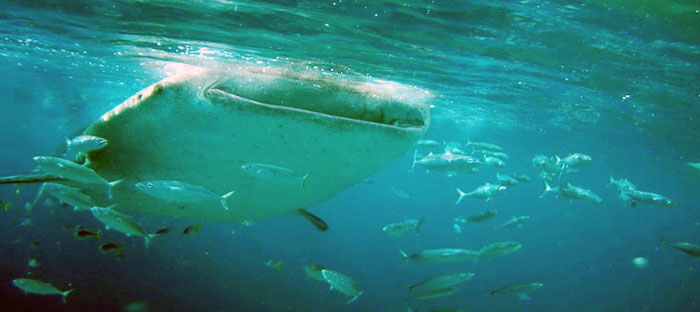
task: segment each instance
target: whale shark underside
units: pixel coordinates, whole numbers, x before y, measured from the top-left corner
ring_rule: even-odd
[[[137,93],[87,127],[83,134],[104,137],[109,143],[105,149],[88,153],[86,165],[109,181],[124,180],[113,188],[111,200],[105,197],[105,187],[80,185],[99,205],[108,206],[116,203],[115,209],[125,213],[146,213],[158,215],[227,222],[254,220],[298,211],[314,222],[304,208],[329,198],[338,192],[360,181],[404,154],[412,144],[423,136],[430,124],[428,101],[431,97],[426,91],[396,83],[375,80],[358,81],[335,75],[295,71],[283,68],[235,66],[225,69],[198,68],[160,81]],[[236,191],[227,201],[230,210],[225,210],[218,201],[191,203],[170,202],[144,194],[133,186],[137,181],[172,180],[202,186],[219,195]],[[246,173],[240,166],[251,163],[266,164],[287,168],[301,174],[309,174],[303,186],[258,179]],[[71,185],[77,184],[48,175],[31,175],[0,178],[0,183],[26,183],[52,180]]]

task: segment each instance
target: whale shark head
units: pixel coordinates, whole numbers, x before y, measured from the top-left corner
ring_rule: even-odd
[[[431,95],[420,89],[386,81],[359,81],[340,76],[296,71],[280,68],[240,66],[226,69],[199,69],[165,79],[139,92],[107,113],[86,129],[84,133],[105,138],[110,143],[105,149],[88,154],[88,166],[108,180],[124,179],[111,191],[119,211],[224,221],[254,220],[295,211],[331,197],[338,192],[360,181],[403,155],[413,143],[422,137],[430,124],[428,101]],[[229,210],[223,209],[217,201],[190,203],[170,202],[148,196],[135,188],[134,183],[151,180],[172,180],[202,186],[219,195],[235,190],[235,194],[228,199]],[[246,173],[240,166],[251,163],[279,166],[307,176],[303,189],[298,185],[258,179]]]

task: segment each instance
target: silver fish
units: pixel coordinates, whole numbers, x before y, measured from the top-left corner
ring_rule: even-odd
[[[36,294],[43,295],[61,295],[64,303],[66,301],[66,297],[75,290],[72,289],[65,291],[60,290],[51,284],[49,283],[33,279],[23,278],[19,278],[12,281],[14,285],[26,293]]]
[[[401,250],[399,251],[403,258],[403,261],[415,261],[425,263],[452,263],[470,260],[475,260],[479,257],[479,252],[465,249],[452,249],[447,248],[443,249],[438,249],[424,250],[416,254],[409,255]]]
[[[255,178],[262,180],[285,184],[295,184],[300,186],[300,188],[305,188],[308,179],[311,173],[307,173],[303,175],[298,173],[293,170],[275,165],[257,163],[243,164],[241,167],[246,173]]]
[[[452,295],[458,292],[460,288],[454,287],[448,287],[450,288],[445,288],[427,291],[428,292],[418,293],[414,294],[408,297],[410,299],[420,299],[422,300],[438,298],[447,296]]]
[[[420,165],[429,170],[448,172],[466,172],[473,173],[478,171],[478,168],[484,164],[477,158],[465,155],[450,153],[452,152],[447,152],[440,154],[429,153],[428,155],[423,156],[419,156],[416,149],[414,153],[414,160],[411,169],[413,171],[416,164]]]
[[[491,219],[497,215],[499,211],[495,210],[488,210],[480,213],[479,213],[465,217],[459,217],[454,219],[455,222],[459,222],[463,223],[470,222],[480,222],[485,221]]]
[[[483,200],[488,201],[494,196],[499,194],[506,189],[506,186],[495,184],[487,183],[482,185],[470,192],[465,192],[459,188],[456,189],[459,195],[458,199],[455,203],[455,205],[459,204],[463,199],[465,197],[471,197]]]
[[[497,180],[497,184],[507,186],[517,185],[519,182],[518,180],[510,176],[506,175],[497,174],[496,176]]]
[[[553,193],[559,196],[570,199],[588,199],[598,204],[602,203],[602,199],[596,194],[590,190],[574,186],[569,183],[566,183],[556,187],[551,187],[546,180],[545,183],[545,191],[538,197],[542,198],[549,193]]]
[[[67,150],[76,153],[97,151],[106,148],[109,142],[105,139],[100,137],[88,135],[82,135],[71,139],[66,138],[66,144]]]
[[[516,251],[522,248],[522,244],[521,243],[509,241],[503,242],[495,243],[482,247],[478,252],[480,256],[490,257],[508,254]]]
[[[42,185],[42,190],[40,190],[40,193],[44,191],[55,197],[62,202],[67,204],[73,206],[75,210],[86,210],[96,205],[90,196],[84,193],[79,189],[71,187],[56,183],[47,182]]]
[[[382,230],[389,235],[394,236],[398,236],[402,235],[408,231],[413,231],[417,234],[420,230],[420,227],[424,220],[424,217],[419,220],[413,219],[408,219],[404,221],[389,224],[383,227]]]
[[[59,158],[47,156],[37,156],[33,159],[41,169],[50,174],[52,174],[65,179],[86,184],[101,184],[106,185],[108,198],[111,198],[111,189],[123,180],[118,180],[109,182],[102,177],[93,170],[85,166],[83,166],[71,161]]]
[[[484,156],[484,164],[489,166],[493,166],[502,167],[506,166],[506,163],[500,158],[495,157],[491,156]]]
[[[328,282],[331,290],[335,289],[342,293],[348,297],[353,297],[345,304],[349,304],[353,302],[358,299],[358,297],[364,293],[363,291],[359,289],[359,285],[356,280],[348,276],[338,272],[325,269],[321,270],[322,275],[326,282]]]
[[[500,225],[493,227],[497,229],[503,228],[522,227],[523,224],[529,221],[530,221],[530,216],[512,216],[510,219]]]
[[[499,294],[503,294],[514,295],[518,296],[522,300],[527,300],[532,299],[527,295],[538,290],[542,288],[544,284],[535,282],[536,283],[521,283],[509,285],[490,291],[491,296]]]
[[[423,293],[440,289],[448,288],[456,286],[465,282],[472,278],[474,275],[474,273],[461,272],[459,273],[454,273],[441,275],[430,278],[423,281],[417,284],[413,285],[408,285],[409,290],[413,293]]]
[[[149,195],[166,201],[195,203],[213,200],[219,200],[222,206],[227,210],[229,210],[226,200],[235,193],[235,190],[220,196],[210,191],[202,186],[176,181],[171,181],[157,180],[155,181],[144,181],[136,183],[135,187],[144,193]]]
[[[491,151],[496,152],[502,152],[503,150],[501,147],[495,144],[483,142],[474,142],[468,141],[466,145],[471,146],[478,149]]]
[[[90,208],[92,213],[101,223],[105,224],[106,229],[112,229],[123,233],[129,236],[133,235],[137,236],[144,237],[145,246],[148,247],[151,239],[157,235],[148,234],[134,218],[113,209],[117,205],[113,205],[107,208],[97,207]]]

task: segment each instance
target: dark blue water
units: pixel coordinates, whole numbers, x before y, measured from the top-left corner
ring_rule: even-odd
[[[34,199],[38,185],[0,185],[0,200],[13,203],[0,219],[0,305],[6,311],[121,311],[129,302],[145,302],[152,311],[398,311],[448,308],[475,311],[698,311],[700,287],[698,259],[661,245],[660,238],[700,244],[699,172],[685,163],[700,162],[700,6],[697,1],[507,1],[336,1],[301,2],[159,1],[0,1],[0,10],[0,176],[32,172],[35,167],[32,156],[53,154],[60,143],[136,92],[178,70],[177,64],[204,65],[227,61],[316,67],[320,70],[364,75],[417,86],[436,94],[428,138],[443,141],[486,141],[501,145],[510,156],[505,168],[485,167],[478,174],[451,176],[419,169],[410,174],[412,151],[377,174],[309,210],[324,219],[332,229],[322,234],[295,215],[257,221],[252,226],[135,215],[146,229],[172,228],[146,251],[141,240],[107,230],[99,241],[76,241],[64,225],[102,226],[90,215],[67,212],[54,201],[25,214],[24,204]],[[559,180],[591,189],[603,198],[602,204],[538,196],[545,188],[530,160],[536,154],[563,156],[579,151],[593,156],[593,164]],[[491,243],[511,240],[523,243],[522,249],[510,255],[464,263],[439,265],[403,264],[398,249],[412,253],[431,248],[478,248]],[[456,295],[430,300],[408,300],[404,283],[414,284],[430,276],[459,271],[476,273]],[[307,279],[301,266],[313,262],[357,278],[365,294],[348,306],[346,298],[323,283]],[[496,173],[527,173],[533,181],[512,187],[488,203],[468,198],[455,207],[456,187],[468,190],[495,179]],[[624,206],[613,186],[606,187],[609,175],[628,178],[641,189],[665,195],[675,202],[674,207]],[[64,305],[57,296],[24,295],[10,280],[25,276],[49,281],[61,289],[76,288]],[[519,282],[542,282],[544,287],[524,302],[516,297],[487,295],[495,288]],[[420,233],[391,238],[380,230],[389,222],[426,217]],[[497,219],[484,223],[463,225],[461,234],[454,233],[452,219],[488,209],[498,209]],[[100,253],[96,247],[109,241],[125,245],[125,256],[120,260]],[[532,220],[521,229],[492,229],[510,216],[529,215]],[[640,269],[631,264],[634,257],[647,257],[650,266]],[[285,261],[279,272],[266,266],[267,260]],[[185,227],[200,224],[200,233],[180,234]],[[42,262],[38,268],[27,268],[29,256]],[[401,199],[391,189],[404,190],[411,199]]]

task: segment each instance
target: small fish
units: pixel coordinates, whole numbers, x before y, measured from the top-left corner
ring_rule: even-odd
[[[417,150],[415,150],[413,163],[410,171],[413,172],[416,164],[418,164],[429,170],[448,172],[449,175],[458,172],[463,172],[474,173],[478,171],[478,168],[484,164],[477,158],[459,154],[455,154],[448,151],[442,154],[433,154],[432,152],[427,155],[419,156]]]
[[[530,221],[530,216],[511,216],[511,218],[505,222],[499,225],[494,227],[496,229],[505,228],[522,227],[524,223]]]
[[[458,292],[460,288],[456,287],[450,287],[448,288],[444,288],[440,289],[432,290],[422,293],[417,293],[412,295],[407,298],[411,299],[420,299],[422,300],[438,298],[447,296],[452,295]]]
[[[544,284],[535,282],[536,283],[521,283],[509,285],[491,291],[490,294],[492,296],[499,294],[516,295],[522,300],[530,300],[529,294],[538,290],[542,288]]]
[[[101,252],[105,254],[111,254],[115,257],[123,257],[122,252],[124,248],[122,245],[118,245],[114,243],[106,243],[99,246],[100,253]]]
[[[628,202],[633,201],[629,204],[635,205],[639,203],[660,206],[671,206],[674,204],[672,200],[662,195],[654,193],[637,190],[633,190],[624,192],[620,195],[624,200]]]
[[[505,175],[497,174],[496,176],[497,180],[497,184],[507,186],[511,186],[516,185],[520,182],[518,180],[514,178],[504,174]]]
[[[404,234],[408,231],[413,231],[416,233],[420,233],[420,227],[423,222],[425,218],[421,218],[420,220],[412,219],[408,219],[402,222],[392,223],[387,225],[382,228],[382,230],[389,235],[394,236],[399,236]]]
[[[686,242],[669,242],[662,239],[662,245],[665,246],[674,248],[694,257],[700,257],[700,245],[695,244]]]
[[[460,226],[456,223],[453,224],[453,229],[456,234],[461,234],[462,232],[462,230]]]
[[[99,137],[87,135],[82,135],[71,139],[66,138],[66,146],[67,150],[76,153],[97,151],[106,148],[109,142],[106,139]]]
[[[520,182],[529,182],[531,180],[530,177],[524,174],[515,174],[515,179],[516,179]]]
[[[8,212],[8,210],[11,204],[11,202],[7,202],[0,200],[0,206],[3,212]]]
[[[273,262],[273,260],[268,260],[265,264],[266,266],[276,270],[278,271],[280,270],[282,265],[283,265],[284,261],[281,261]]]
[[[506,166],[506,163],[500,158],[495,157],[491,156],[484,156],[484,164],[489,166],[504,167]]]
[[[466,145],[478,149],[491,151],[496,152],[502,152],[503,150],[501,147],[495,144],[483,142],[474,142],[468,141]]]
[[[476,260],[479,256],[479,252],[465,249],[454,249],[446,248],[444,249],[438,249],[424,250],[416,254],[409,255],[402,250],[399,250],[404,262],[413,261],[432,264],[441,263],[452,263],[461,262],[469,260]]]
[[[99,239],[101,235],[101,231],[97,231],[86,229],[79,229],[75,231],[74,235],[76,239],[83,240],[92,239],[99,240]]]
[[[56,183],[44,183],[41,188],[40,192],[45,191],[51,195],[55,197],[62,202],[72,206],[74,206],[74,210],[86,210],[91,208],[95,206],[95,202],[86,194],[85,194],[80,190],[76,188],[71,187]]]
[[[409,200],[410,198],[410,197],[405,191],[397,189],[392,186],[391,188],[394,194],[400,198],[405,200]]]
[[[442,145],[443,144],[435,140],[428,139],[424,139],[417,142],[416,143],[417,145],[423,147],[438,147]]]
[[[322,270],[325,269],[324,267],[311,263],[304,265],[304,270],[308,278],[318,281],[325,282],[325,278],[324,280],[322,273]]]
[[[159,235],[163,235],[168,233],[170,230],[170,229],[166,227],[167,228],[163,228],[155,232],[155,234]]]
[[[622,193],[631,191],[636,190],[636,186],[633,184],[628,180],[626,178],[614,179],[612,175],[611,174],[609,178],[609,182],[608,186],[613,185],[617,186],[619,191]]]
[[[338,272],[325,269],[322,269],[321,272],[324,279],[330,285],[330,289],[333,290],[335,289],[348,297],[353,297],[345,304],[349,304],[360,298],[358,297],[364,293],[361,289],[360,291],[358,282],[354,279],[348,276]]]
[[[457,273],[453,273],[436,276],[425,280],[417,284],[413,285],[407,285],[409,289],[412,293],[423,293],[427,292],[441,289],[450,288],[461,284],[466,282],[472,278],[476,274],[465,272],[461,272]]]
[[[504,160],[508,159],[509,157],[506,153],[500,152],[496,152],[485,150],[478,150],[475,152],[478,152],[486,156],[498,158]]]
[[[192,225],[187,227],[183,230],[183,234],[189,234],[190,232],[194,232],[198,233],[199,231],[199,225]]]
[[[486,221],[493,218],[494,217],[498,214],[498,210],[489,210],[479,213],[465,217],[463,217],[455,218],[454,221],[463,223],[470,222],[481,222]]]
[[[123,180],[118,180],[111,182],[107,181],[93,170],[87,167],[68,160],[54,157],[44,156],[36,156],[34,159],[35,163],[43,170],[48,173],[69,180],[86,184],[101,184],[107,186],[107,194],[108,198],[111,198],[111,191],[113,187],[121,182]]]
[[[592,157],[588,155],[580,153],[573,153],[560,160],[565,165],[564,169],[569,168],[575,168],[589,166],[592,161]]]
[[[455,203],[455,205],[459,204],[463,199],[465,197],[471,197],[482,200],[489,201],[493,197],[499,194],[505,190],[506,186],[495,184],[487,183],[478,187],[472,191],[467,193],[463,191],[459,188],[456,189],[459,195],[458,199]]]
[[[478,252],[480,256],[487,257],[492,257],[502,255],[509,254],[518,250],[521,249],[522,245],[521,243],[509,241],[501,242],[488,245],[481,248]]]
[[[556,187],[551,187],[546,180],[545,183],[545,191],[538,197],[542,198],[549,193],[553,193],[559,196],[570,199],[588,199],[598,204],[602,202],[601,198],[590,190],[579,187],[574,186],[569,183],[566,183]]]
[[[255,178],[262,180],[285,184],[294,184],[299,185],[300,188],[304,189],[311,172],[302,175],[293,170],[275,165],[257,163],[243,164],[241,167],[246,173]]]
[[[35,268],[41,265],[41,261],[40,263],[36,258],[32,257],[29,257],[28,260],[28,264],[27,262],[28,267],[33,268]]]
[[[155,181],[144,181],[136,183],[135,187],[144,193],[163,200],[171,202],[187,202],[194,203],[215,200],[219,200],[223,208],[229,210],[227,203],[228,198],[236,192],[232,191],[220,196],[210,191],[205,187],[178,181],[173,181],[157,180]]]
[[[26,293],[36,294],[43,295],[60,295],[63,297],[63,301],[65,304],[67,296],[75,289],[72,289],[65,291],[60,290],[51,284],[41,281],[33,279],[23,278],[19,278],[12,281],[14,285]]]
[[[106,229],[112,229],[123,233],[129,236],[133,235],[137,236],[144,237],[145,245],[147,249],[153,236],[153,235],[147,233],[133,217],[122,213],[113,208],[117,205],[113,205],[107,208],[97,207],[90,208],[93,216],[105,225]]]

